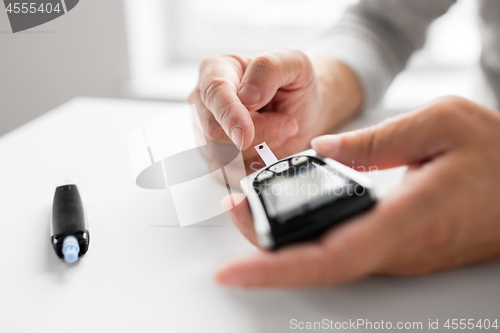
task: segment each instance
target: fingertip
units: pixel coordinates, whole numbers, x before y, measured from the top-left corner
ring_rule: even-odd
[[[221,205],[224,210],[232,215],[235,215],[235,212],[229,212],[234,208],[236,208],[239,210],[243,210],[247,208],[244,205],[240,206],[238,205],[240,204],[245,200],[246,196],[242,193],[233,193],[235,194],[230,194],[224,197],[221,202]]]
[[[231,275],[229,273],[229,275],[224,272],[217,272],[216,275],[215,279],[217,283],[226,287],[240,287],[240,288],[244,287],[244,283],[243,285],[238,279],[233,279]]]
[[[314,138],[310,143],[312,148],[322,155],[328,156],[332,156],[336,155],[339,149],[339,142],[338,135],[325,135]]]
[[[244,142],[241,147],[241,150],[245,150],[251,147],[254,140],[255,132],[253,127],[252,126],[251,131],[247,132],[245,132],[245,138]]]
[[[222,199],[221,205],[224,211],[228,212],[229,211],[233,208],[233,199],[231,195],[228,195]]]
[[[253,128],[244,129],[238,126],[236,126],[232,128],[230,132],[230,136],[231,140],[239,150],[243,150],[248,149],[251,145],[253,141],[254,132]]]
[[[217,271],[215,275],[215,280],[220,284],[232,287],[255,287],[263,284],[261,266],[262,254],[256,256],[244,257],[228,263],[224,265],[219,269]]]
[[[223,285],[227,286],[231,286],[230,274],[229,276],[227,272],[226,266],[222,266],[222,267],[218,269],[215,273],[215,281],[220,284]]]
[[[246,196],[245,194],[240,192],[236,192],[236,193],[231,194],[234,204],[234,207],[238,207],[241,203],[243,208],[245,205],[247,205],[247,202],[245,202]]]
[[[237,263],[235,268],[235,262],[231,262],[225,264],[215,272],[215,278],[216,282],[222,285],[232,287],[240,287],[244,285],[244,281],[239,273],[238,275],[238,267]]]

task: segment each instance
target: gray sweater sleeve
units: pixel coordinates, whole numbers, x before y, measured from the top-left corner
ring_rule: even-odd
[[[426,37],[427,29],[432,21],[446,12],[456,0],[362,0],[348,10],[340,21],[309,53],[313,56],[329,57],[341,61],[353,71],[361,83],[364,93],[364,101],[363,110],[372,108],[380,101],[396,75],[403,70],[408,60],[414,51],[423,47]]]

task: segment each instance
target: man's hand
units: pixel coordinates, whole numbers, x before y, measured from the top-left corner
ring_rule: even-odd
[[[332,60],[316,60],[313,64],[305,54],[299,51],[287,49],[276,49],[255,57],[249,57],[230,55],[207,59],[201,65],[199,83],[188,99],[188,103],[195,104],[199,115],[204,134],[209,141],[232,142],[244,150],[265,140],[278,157],[284,157],[304,149],[313,137],[325,133],[334,126],[350,117],[359,109],[362,101],[362,93],[355,76],[342,64]],[[244,159],[251,162],[256,155],[252,148],[244,152]]]
[[[408,165],[409,168],[402,184],[369,211],[333,229],[315,241],[294,245],[277,252],[266,252],[228,264],[217,273],[217,280],[223,284],[250,287],[275,286],[290,287],[312,285],[334,285],[372,274],[414,275],[452,268],[470,263],[500,258],[500,115],[471,102],[457,97],[446,97],[414,112],[382,123],[374,127],[339,135],[329,135],[314,139],[312,145],[319,153],[349,165],[386,168]],[[255,238],[250,211],[246,200],[229,212],[238,227],[255,244]]]

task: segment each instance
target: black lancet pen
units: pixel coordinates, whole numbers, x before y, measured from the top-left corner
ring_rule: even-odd
[[[52,209],[50,225],[51,233],[51,241],[54,249],[58,257],[69,263],[74,263],[87,252],[90,240],[90,235],[88,229],[88,219],[75,181],[64,181],[59,183],[55,191]]]

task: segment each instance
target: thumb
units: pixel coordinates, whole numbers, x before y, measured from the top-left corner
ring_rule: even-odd
[[[405,115],[394,118],[375,126],[341,134],[320,136],[311,141],[311,146],[321,155],[330,157],[344,164],[352,164],[360,166],[376,166],[382,169],[424,162],[449,149],[455,132],[454,120],[450,113],[436,110],[438,103]]]
[[[238,93],[238,96],[242,104],[246,106],[250,111],[254,111],[263,107],[271,101],[279,88],[296,89],[300,88],[312,82],[311,78],[314,74],[313,68],[310,59],[303,52],[291,49],[280,48],[265,53],[252,60],[248,65],[243,76]]]

